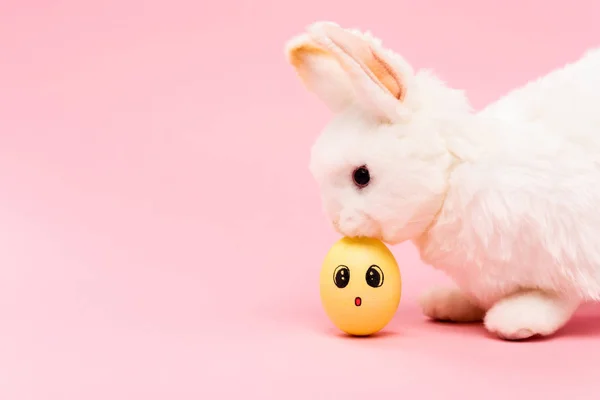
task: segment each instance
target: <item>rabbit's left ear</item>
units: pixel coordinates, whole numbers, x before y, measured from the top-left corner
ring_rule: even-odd
[[[332,112],[340,112],[355,101],[356,95],[348,76],[333,53],[324,46],[320,45],[307,34],[302,34],[289,41],[286,46],[286,53],[288,61],[295,69],[298,75],[308,90],[316,94]]]
[[[331,105],[331,97],[328,92],[323,93],[328,84],[336,89],[334,99],[345,100],[333,104],[333,108],[341,108],[351,103],[357,104],[368,113],[378,118],[391,122],[406,118],[407,108],[404,104],[407,88],[407,77],[413,73],[409,66],[400,60],[390,60],[388,55],[372,40],[367,40],[365,35],[346,30],[332,23],[320,22],[310,26],[305,37],[306,43],[310,43],[310,49],[318,49],[322,66],[327,61],[326,73],[321,73],[314,67],[315,63],[308,62],[309,58],[305,56],[307,46],[291,47],[288,53],[292,62],[309,88],[318,93],[321,98]],[[314,62],[317,51],[311,50]]]

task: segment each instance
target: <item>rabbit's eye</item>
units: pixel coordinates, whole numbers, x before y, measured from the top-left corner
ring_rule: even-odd
[[[353,175],[353,180],[356,185],[360,188],[364,187],[368,185],[370,181],[370,175],[369,171],[366,166],[362,166],[354,170]]]

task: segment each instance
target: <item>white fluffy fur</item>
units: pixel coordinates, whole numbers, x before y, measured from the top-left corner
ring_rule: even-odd
[[[449,274],[458,288],[441,288],[422,296],[423,312],[431,318],[458,321],[484,320],[487,329],[506,339],[521,339],[536,335],[550,335],[566,323],[582,301],[600,300],[600,50],[590,51],[579,60],[515,90],[482,111],[474,113],[462,92],[448,87],[428,71],[415,71],[398,55],[380,46],[381,42],[370,35],[348,30],[386,58],[387,63],[401,75],[407,96],[400,102],[360,77],[360,69],[340,52],[336,59],[347,68],[313,54],[298,54],[302,45],[320,46],[333,54],[338,50],[322,27],[336,24],[316,23],[287,46],[287,53],[304,61],[294,64],[307,84],[336,114],[313,145],[310,169],[320,187],[324,208],[336,229],[343,235],[376,237],[393,244],[412,239],[425,262]],[[366,163],[373,178],[367,187],[359,191],[352,182],[352,170]],[[337,82],[339,86],[322,91],[319,82]]]

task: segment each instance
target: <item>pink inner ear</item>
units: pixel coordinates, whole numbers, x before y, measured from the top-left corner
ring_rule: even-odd
[[[398,75],[388,63],[373,50],[369,44],[351,33],[341,28],[329,25],[324,27],[324,32],[334,44],[340,48],[343,52],[354,60],[363,70],[372,81],[384,90],[387,91],[397,99],[403,100],[405,90]]]

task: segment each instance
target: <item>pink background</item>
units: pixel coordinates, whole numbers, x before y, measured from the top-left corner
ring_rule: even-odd
[[[480,107],[513,87],[581,55],[587,47],[600,45],[600,1],[513,0],[502,2],[471,0],[368,1],[308,0],[296,3],[278,0],[196,1],[68,1],[2,0],[0,8],[0,396],[4,400],[186,399],[257,398],[272,399],[557,398],[596,399],[600,346],[600,309],[588,305],[556,338],[523,343],[504,343],[486,334],[483,328],[432,324],[421,318],[415,299],[420,290],[445,278],[420,263],[412,245],[394,247],[404,277],[404,293],[398,313],[383,335],[365,340],[348,339],[338,334],[322,312],[318,291],[318,274],[323,255],[337,238],[321,214],[318,194],[307,169],[309,148],[330,113],[304,90],[283,57],[283,43],[315,19],[327,19],[373,31],[418,67],[434,67],[444,79],[469,92],[475,107]]]

